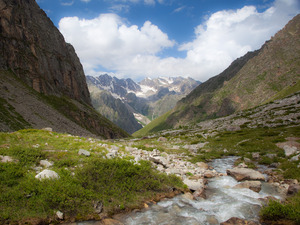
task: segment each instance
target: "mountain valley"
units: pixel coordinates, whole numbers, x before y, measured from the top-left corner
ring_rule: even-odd
[[[0,0],[0,191],[0,224],[16,225],[67,224],[77,225],[118,224],[219,224],[223,225],[238,224],[284,224],[295,225],[300,224],[300,40],[300,13],[296,16],[281,30],[258,50],[251,52],[237,59],[220,74],[202,83],[191,78],[173,77],[146,78],[138,83],[129,78],[122,79],[102,73],[97,77],[85,76],[83,68],[72,45],[66,43],[62,35],[35,0]]]
[[[119,79],[115,77],[112,77],[107,74],[104,74],[97,77],[87,76],[87,82],[91,95],[92,103],[98,112],[105,116],[117,125],[129,133],[133,133],[149,123],[154,119],[172,109],[180,99],[184,97],[201,83],[191,78],[184,78],[180,77],[174,78],[166,78],[162,77],[155,79],[147,78],[137,83],[130,78],[124,79]]]

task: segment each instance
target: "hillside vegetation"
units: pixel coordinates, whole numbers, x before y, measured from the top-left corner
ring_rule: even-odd
[[[48,129],[44,130],[27,129],[11,133],[0,133],[0,187],[3,191],[0,197],[0,220],[4,223],[16,221],[23,223],[28,222],[34,224],[61,221],[57,217],[57,212],[63,213],[65,221],[74,220],[101,219],[119,212],[126,212],[132,209],[145,207],[144,203],[153,200],[158,200],[164,196],[184,191],[186,187],[182,182],[180,177],[188,177],[195,180],[197,176],[191,167],[197,168],[197,162],[208,162],[213,159],[228,156],[240,156],[236,164],[244,163],[248,168],[258,168],[260,164],[268,167],[268,183],[279,183],[278,188],[287,191],[286,186],[290,180],[284,179],[295,179],[300,180],[299,165],[300,127],[300,93],[287,98],[255,108],[237,113],[227,117],[202,122],[196,127],[187,127],[180,129],[172,129],[143,138],[127,139],[108,141],[56,133]],[[263,208],[262,219],[268,221],[272,218],[289,220],[293,225],[299,222],[300,208],[299,195],[296,195],[283,205],[277,202],[271,202],[268,207]],[[34,177],[45,168],[56,172],[59,177],[51,179],[38,179]],[[294,146],[294,152],[287,154],[286,150],[281,147],[283,143]],[[176,160],[186,166],[171,170],[172,166]],[[155,155],[159,155],[160,162],[152,160]],[[149,161],[143,158],[149,156]]]
[[[229,115],[237,111],[252,108],[279,98],[285,97],[300,90],[299,88],[300,72],[300,15],[297,15],[280,31],[270,40],[265,43],[259,51],[251,52],[233,62],[225,71],[218,75],[201,84],[185,98],[178,102],[174,110],[171,110],[168,117],[155,127],[151,129],[145,128],[151,132],[160,129],[159,127],[171,127],[176,128],[180,126],[190,125],[198,123],[204,120]]]

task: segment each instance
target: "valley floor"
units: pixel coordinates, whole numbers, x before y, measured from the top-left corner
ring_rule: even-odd
[[[299,112],[300,98],[298,93],[286,99],[220,119],[200,123],[193,127],[177,130],[170,130],[138,138],[131,138],[116,140],[101,140],[56,133],[50,129],[38,130],[22,130],[11,133],[0,133],[0,186],[1,190],[0,201],[0,222],[8,224],[22,224],[26,222],[30,224],[49,223],[57,223],[69,221],[94,219],[98,220],[106,218],[118,213],[128,212],[132,210],[147,207],[146,203],[151,204],[167,196],[173,196],[177,193],[190,192],[190,197],[195,199],[204,197],[207,178],[230,175],[239,181],[248,180],[262,180],[259,174],[254,178],[249,178],[249,174],[244,178],[239,178],[243,175],[233,175],[233,172],[221,173],[208,166],[207,161],[228,156],[238,156],[239,158],[235,163],[239,168],[254,172],[262,168],[268,176],[266,181],[284,195],[291,195],[284,205],[272,200],[268,207],[264,207],[261,212],[261,220],[271,224],[270,220],[288,220],[292,225],[300,222],[300,193],[293,195],[299,190],[300,170],[300,145]],[[253,190],[253,185],[248,182],[247,187]]]

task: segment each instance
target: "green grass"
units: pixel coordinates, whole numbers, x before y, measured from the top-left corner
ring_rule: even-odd
[[[66,218],[75,218],[81,220],[92,218],[100,218],[94,212],[93,203],[100,200],[104,206],[104,211],[107,215],[125,210],[141,207],[144,202],[153,198],[160,193],[168,193],[174,188],[183,190],[184,186],[181,180],[177,177],[160,173],[152,168],[150,162],[142,161],[138,165],[131,162],[131,157],[111,159],[104,159],[107,150],[99,145],[105,143],[111,146],[111,143],[91,139],[75,137],[65,134],[61,134],[40,130],[29,129],[11,133],[0,133],[0,155],[10,156],[19,162],[0,163],[0,223],[7,221],[24,221],[37,218],[47,221],[54,218],[57,210],[62,211]],[[46,159],[55,163],[50,169],[56,171],[61,178],[40,181],[34,177],[36,173],[34,168],[38,166],[41,159]],[[91,157],[79,156],[77,151],[82,148],[91,151]]]
[[[293,94],[300,91],[300,81],[299,79],[295,85],[286,87],[282,90],[278,92],[275,96],[263,103],[264,104],[269,102],[272,101],[279,99],[281,99]]]
[[[9,128],[9,129],[16,130],[27,128],[30,128],[31,126],[28,122],[24,120],[24,119],[20,114],[15,111],[14,107],[9,104],[6,100],[0,97],[0,123],[2,123],[6,124]]]

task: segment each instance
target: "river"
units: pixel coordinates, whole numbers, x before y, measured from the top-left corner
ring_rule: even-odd
[[[206,191],[206,199],[195,200],[191,200],[181,195],[175,197],[171,199],[163,200],[139,212],[133,212],[125,215],[117,219],[126,225],[140,225],[144,224],[151,225],[200,225],[212,225],[219,224],[233,217],[243,218],[242,219],[258,221],[259,217],[259,212],[263,201],[260,199],[270,196],[280,199],[279,194],[267,183],[263,183],[261,192],[257,193],[249,189],[241,189],[233,188],[238,182],[233,178],[229,176],[222,176],[209,179]],[[237,157],[227,157],[229,158],[216,159],[210,164],[217,172],[226,173],[226,170],[232,168]],[[76,224],[80,225],[93,224],[93,222],[82,222]]]

